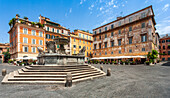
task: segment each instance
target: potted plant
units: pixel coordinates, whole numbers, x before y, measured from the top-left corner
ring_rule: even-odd
[[[116,61],[112,61],[113,66],[115,62]]]
[[[136,64],[135,61],[132,61],[131,64],[134,65]]]
[[[21,66],[24,66],[24,62],[23,63],[22,61]]]
[[[104,61],[104,64],[107,64],[107,61]]]
[[[110,61],[108,61],[107,64],[110,64]]]
[[[105,62],[101,61],[101,65],[102,64]]]
[[[117,61],[115,61],[114,64],[117,64]]]
[[[34,28],[35,25],[35,22],[31,22],[31,24]]]

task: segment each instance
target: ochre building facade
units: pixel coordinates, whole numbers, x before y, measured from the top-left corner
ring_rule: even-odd
[[[158,51],[159,41],[159,34],[155,32],[156,28],[155,27],[156,23],[154,17],[154,13],[152,7],[153,6],[150,6],[145,8],[126,16],[122,17],[117,17],[117,20],[111,22],[97,28],[93,29],[93,35],[94,39],[93,46],[94,49],[93,54],[93,59],[106,60],[110,60],[127,59],[127,58],[132,60],[140,58],[143,62],[146,60],[146,56],[148,52],[150,52],[154,49]]]

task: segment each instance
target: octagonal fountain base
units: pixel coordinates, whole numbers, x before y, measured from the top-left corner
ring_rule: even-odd
[[[38,64],[43,65],[55,64],[56,66],[56,64],[59,65],[73,65],[84,64],[84,60],[85,56],[81,55],[64,55],[63,53],[63,55],[55,53],[50,54],[49,52],[48,54],[44,54],[40,55],[36,58],[38,58]]]

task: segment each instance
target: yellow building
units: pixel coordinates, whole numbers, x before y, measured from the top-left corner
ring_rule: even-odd
[[[74,30],[74,33],[71,33],[70,36],[70,48],[71,52],[69,52],[73,55],[78,54],[81,49],[85,46],[86,47],[85,56],[85,61],[89,60],[92,56],[93,52],[93,34],[90,33],[85,31],[79,30]]]

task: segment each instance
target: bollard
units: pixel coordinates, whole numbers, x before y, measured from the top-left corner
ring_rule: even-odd
[[[107,76],[111,76],[111,69],[109,67],[107,70]]]
[[[6,69],[2,69],[2,76],[5,76],[7,72]]]
[[[100,66],[100,70],[104,71],[103,70],[103,66]]]
[[[67,72],[66,80],[65,87],[71,87],[72,85],[72,75],[70,71],[68,74]]]

